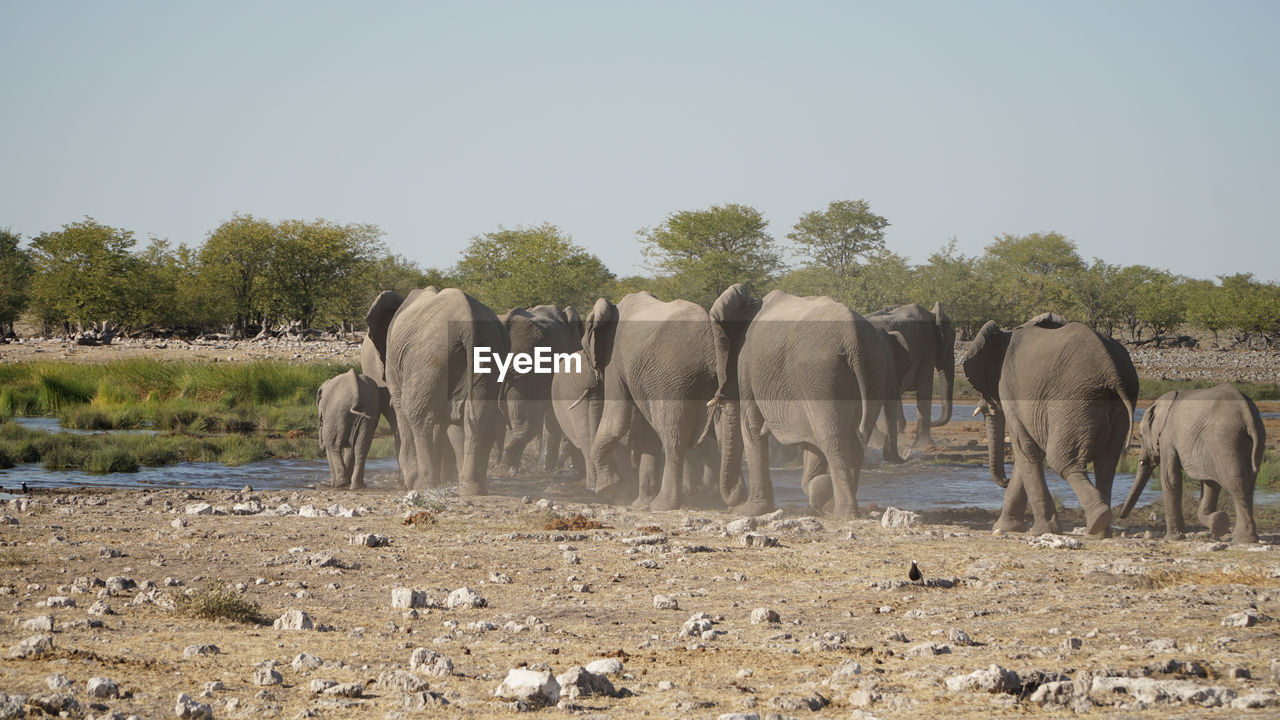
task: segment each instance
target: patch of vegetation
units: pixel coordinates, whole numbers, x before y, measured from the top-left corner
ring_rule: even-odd
[[[189,617],[210,620],[222,620],[250,624],[265,624],[266,620],[262,614],[258,604],[245,599],[239,594],[224,587],[211,587],[182,598],[178,601],[177,610],[179,614]]]
[[[1280,486],[1280,456],[1270,451],[1265,451],[1256,482],[1257,487],[1265,487]],[[1122,455],[1117,466],[1117,473],[1136,473],[1139,462],[1139,455],[1135,452]],[[1158,488],[1160,483],[1159,474],[1159,465],[1152,472],[1152,477],[1148,482]],[[1198,487],[1199,481],[1184,478],[1184,487]]]
[[[1151,377],[1140,377],[1139,394],[1139,399],[1154,400],[1168,392],[1178,390],[1201,389],[1213,388],[1224,383],[1220,380],[1169,380]],[[1280,400],[1280,383],[1231,383],[1253,401]]]
[[[1183,585],[1210,586],[1233,585],[1237,584],[1255,587],[1280,586],[1280,578],[1272,578],[1264,569],[1235,567],[1226,572],[1202,571],[1183,569],[1152,569],[1143,574],[1139,582],[1140,587],[1151,589],[1166,589]]]
[[[25,550],[17,548],[0,548],[0,567],[8,567],[13,568],[30,566],[35,564],[35,560],[31,553]]]

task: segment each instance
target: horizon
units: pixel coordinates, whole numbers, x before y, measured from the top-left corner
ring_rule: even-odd
[[[972,257],[1003,233],[1059,232],[1076,243],[1081,259],[1154,266],[1199,279],[1250,271],[1262,281],[1280,281],[1279,222],[1280,50],[1270,39],[1280,7],[1267,2],[1029,5],[1009,2],[882,4],[657,3],[606,7],[574,2],[346,6],[304,3],[174,6],[153,2],[108,6],[84,3],[0,5],[0,91],[11,109],[0,122],[7,171],[0,180],[0,223],[29,238],[90,216],[107,225],[194,246],[236,212],[276,221],[295,218],[378,224],[390,251],[428,267],[451,268],[472,237],[506,228],[554,224],[620,276],[649,275],[636,234],[676,212],[735,202],[760,209],[789,262],[798,260],[786,235],[799,216],[835,200],[864,199],[887,220],[886,247],[918,264],[955,237],[959,252]]]

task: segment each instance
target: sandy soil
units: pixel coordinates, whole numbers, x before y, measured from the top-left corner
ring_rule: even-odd
[[[1280,598],[1280,556],[1273,545],[1231,547],[1200,536],[1173,543],[1141,537],[1159,529],[1146,509],[1119,526],[1132,537],[1083,542],[1081,549],[1033,547],[1023,534],[992,535],[989,517],[973,517],[975,524],[929,524],[887,530],[874,520],[763,518],[756,529],[779,545],[747,547],[733,517],[717,512],[645,513],[580,503],[569,483],[495,481],[496,497],[460,499],[441,494],[409,507],[398,492],[231,493],[170,490],[42,494],[8,503],[0,568],[0,641],[8,648],[39,632],[21,627],[28,620],[52,615],[52,648],[43,657],[0,659],[0,691],[56,706],[69,695],[84,713],[171,717],[179,692],[211,705],[215,717],[391,717],[428,712],[449,717],[508,716],[515,708],[493,694],[512,667],[547,665],[556,673],[608,656],[622,660],[623,671],[610,677],[619,697],[584,697],[539,712],[549,716],[714,718],[733,711],[807,718],[1061,715],[1075,710],[1104,717],[1123,709],[1129,717],[1228,716],[1242,711],[1226,707],[1209,711],[1196,703],[1272,702],[1278,679],[1274,666]],[[320,630],[295,630],[186,618],[168,602],[207,586],[232,586],[270,621],[293,609],[305,611]],[[410,655],[421,646],[450,658],[452,674],[420,677],[436,695],[413,695],[392,686],[391,670],[409,670]],[[1196,701],[1143,700],[1104,688],[1124,674],[1196,689]],[[433,605],[464,585],[485,598],[485,608],[393,609],[393,588],[423,589]],[[949,688],[945,681],[997,664],[1020,675],[1011,693]],[[1075,682],[1080,696],[1055,707],[1032,701],[1033,689],[1056,672]],[[186,509],[208,502],[216,513],[255,499],[265,508],[293,507],[289,515],[189,515]],[[580,532],[544,531],[546,521],[580,513],[608,527]],[[362,698],[327,697],[310,691],[315,679],[359,684]],[[90,698],[85,686],[95,675],[115,680],[123,697]],[[302,517],[298,508],[360,507],[358,517]],[[1254,608],[1260,621],[1250,627],[1223,627],[1224,618]],[[697,612],[709,615],[705,633],[681,638],[682,626]],[[272,660],[283,682],[259,687],[254,672]],[[112,592],[97,585],[113,577],[128,577],[140,587]],[[377,548],[349,544],[353,536],[384,535],[391,544]],[[67,676],[71,688],[54,692],[45,682],[55,672]],[[436,522],[404,525],[407,512],[430,512]],[[774,610],[780,622],[751,623],[756,608]],[[291,665],[302,652],[324,662],[311,670]],[[910,560],[917,560],[927,584],[907,582]],[[186,647],[216,644],[217,654],[184,656]],[[655,595],[671,596],[679,609],[655,609]],[[43,607],[50,597],[70,597],[75,607]],[[1274,527],[1263,527],[1264,543],[1280,542]],[[551,497],[555,507],[541,507],[525,495]],[[1274,716],[1275,706],[1250,713]],[[215,680],[224,687],[200,695]]]

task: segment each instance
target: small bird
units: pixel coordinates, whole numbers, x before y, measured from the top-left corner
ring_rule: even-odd
[[[31,492],[30,491],[25,481],[21,481],[21,489],[24,494],[28,494]]]
[[[923,576],[917,566],[916,561],[913,560],[908,575],[910,581],[914,583],[921,583]]]

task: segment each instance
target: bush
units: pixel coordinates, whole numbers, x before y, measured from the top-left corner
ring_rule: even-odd
[[[179,613],[188,617],[210,620],[225,620],[242,623],[257,624],[264,624],[265,620],[261,614],[259,605],[245,599],[233,591],[223,588],[209,588],[179,599],[177,609]]]
[[[102,447],[88,457],[84,464],[84,470],[89,473],[101,475],[119,472],[133,473],[139,471],[139,463],[137,457],[124,447]]]

